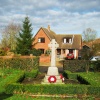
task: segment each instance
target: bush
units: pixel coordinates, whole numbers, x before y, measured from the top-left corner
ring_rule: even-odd
[[[24,78],[24,72],[23,71],[13,70],[13,72],[12,73],[8,75],[5,73],[3,77],[2,81],[0,81],[0,92],[4,92],[6,87],[7,87],[7,85],[12,83],[19,82]]]
[[[50,55],[51,51],[50,49],[49,49],[45,51],[45,55],[47,56]]]
[[[30,54],[33,54],[35,56],[40,56],[42,54],[41,50],[35,49],[35,48],[31,50]]]
[[[71,79],[75,79],[76,81],[77,77],[77,74],[76,73],[72,73],[69,71],[65,70],[63,74],[66,78]]]
[[[38,69],[39,65],[39,57],[30,58],[26,58],[22,57],[24,58],[16,57],[12,57],[14,58],[10,58],[6,59],[8,58],[3,59],[5,58],[0,58],[0,67],[3,68],[12,68],[25,70],[29,71],[33,69]]]
[[[86,94],[87,92],[87,87],[83,85],[73,85],[69,84],[65,85],[56,85],[58,84],[54,85],[50,84],[51,85],[45,85],[39,84],[35,85],[29,84],[31,85],[25,85],[13,83],[14,84],[9,84],[6,89],[6,92],[9,93],[9,94],[15,92],[13,91],[20,92],[24,92],[38,94]]]
[[[90,68],[94,71],[99,71],[100,73],[100,60],[96,61],[91,61],[90,66]]]
[[[63,69],[66,70],[73,72],[80,72],[87,71],[87,69],[90,70],[86,67],[89,67],[90,61],[86,60],[65,60],[63,63]]]
[[[38,70],[34,70],[33,68],[33,70],[29,72],[25,72],[25,78],[35,78],[38,74],[39,71]]]
[[[88,86],[88,88],[87,86],[88,90],[87,94],[89,94],[89,95],[93,94],[100,97],[100,86]]]
[[[2,49],[0,49],[0,56],[4,56],[6,53],[6,51]]]
[[[78,73],[78,77],[82,80],[83,80],[89,84],[93,86],[100,86],[100,73],[88,72],[90,73]]]

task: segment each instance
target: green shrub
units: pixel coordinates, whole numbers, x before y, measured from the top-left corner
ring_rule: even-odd
[[[87,87],[83,85],[70,85],[72,84],[64,85],[51,85],[53,84],[47,85],[41,85],[43,84],[33,85],[31,84],[25,85],[13,83],[14,84],[9,84],[6,89],[6,92],[9,93],[13,93],[15,91],[20,92],[21,91],[29,93],[40,94],[86,94],[87,92]]]
[[[39,57],[30,58],[26,58],[14,57],[15,58],[10,58],[8,59],[4,58],[6,59],[0,58],[0,67],[3,68],[12,68],[25,70],[29,71],[33,69],[38,69],[39,67]]]
[[[100,96],[100,86],[88,86],[88,93],[86,93],[90,95],[93,94],[97,96]]]
[[[98,72],[99,73],[90,72],[88,73],[78,73],[78,77],[79,77],[87,82],[91,85],[96,86],[100,86],[100,73]]]
[[[29,72],[25,72],[25,78],[31,77],[29,78],[35,78],[38,74],[39,71],[38,70],[34,70],[33,68],[33,70]]]
[[[0,56],[4,56],[6,53],[6,51],[2,49],[0,49]]]
[[[18,92],[24,92],[24,85],[23,85],[19,83],[11,83],[13,84],[8,84],[6,88],[6,91],[4,91],[8,94],[12,94]]]
[[[65,60],[63,63],[63,69],[66,70],[73,72],[80,72],[87,71],[87,68],[89,71],[88,67],[90,63],[90,61],[86,60]]]
[[[40,56],[42,54],[41,50],[40,50],[33,48],[30,53],[34,55],[35,56]]]
[[[100,60],[96,61],[91,61],[90,66],[91,69],[95,72],[95,71],[99,71],[100,73]]]
[[[64,72],[64,76],[69,79],[75,79],[76,81],[77,77],[77,74],[76,73],[72,73],[69,71],[65,70]]]
[[[13,83],[18,82],[22,80],[24,76],[24,72],[23,71],[15,70],[14,70],[11,75],[9,74],[10,75],[5,74],[3,77],[2,81],[0,81],[0,92],[4,92],[6,87],[8,86],[6,85]]]

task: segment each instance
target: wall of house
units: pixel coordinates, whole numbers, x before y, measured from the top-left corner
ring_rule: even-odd
[[[74,51],[73,49],[74,58],[77,59],[78,57],[78,53],[79,51],[75,49]],[[69,50],[67,48],[65,51],[65,54],[61,52],[61,55],[64,57],[66,57],[69,52]],[[61,51],[62,51],[62,50],[61,49]]]
[[[74,59],[77,59],[78,57],[78,50],[74,49],[76,50],[73,50],[74,55]]]
[[[36,45],[32,48],[40,49],[44,49],[44,53],[47,49],[48,51],[48,45],[50,42],[50,41],[48,37],[44,31],[43,32],[42,27],[35,36],[35,42],[34,40],[33,44],[36,43]],[[40,43],[38,42],[38,38],[41,38],[39,37],[44,38],[45,38],[45,43]]]

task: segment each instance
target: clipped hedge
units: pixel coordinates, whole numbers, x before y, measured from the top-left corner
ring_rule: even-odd
[[[82,72],[88,70],[90,63],[90,61],[86,60],[64,60],[63,63],[63,69],[66,70],[73,72]]]
[[[35,78],[38,74],[39,70],[38,69],[34,70],[33,68],[33,70],[29,72],[25,72],[25,78]]]
[[[88,89],[87,94],[91,95],[92,94],[93,94],[100,97],[100,86],[95,86],[97,85],[93,86],[88,86],[87,89]]]
[[[3,57],[5,58],[1,57],[0,60],[0,68],[13,68],[17,69],[28,70],[28,71],[34,68],[34,69],[38,69],[39,65],[39,57],[31,57],[33,58],[29,57],[15,57],[9,58]]]
[[[88,73],[78,73],[78,77],[82,80],[84,80],[91,85],[96,86],[100,86],[100,73],[98,72],[99,73],[90,72]]]
[[[91,61],[90,64],[90,68],[94,71],[99,71],[100,73],[100,60],[96,61]]]
[[[14,83],[13,84],[9,84],[6,89],[6,93],[11,94],[12,92],[12,94],[16,92],[16,93],[19,92],[24,92],[36,94],[86,94],[87,92],[87,87],[83,85],[74,85],[70,84],[64,85],[56,85],[58,84],[54,85],[50,84],[51,85],[44,84],[46,85],[40,84],[35,85],[29,84],[31,85],[26,85]]]
[[[6,75],[2,76],[3,78],[1,82],[0,80],[0,92],[4,92],[6,87],[8,86],[6,85],[13,83],[18,82],[23,79],[24,75],[24,72],[23,71],[15,70],[14,70],[11,75],[9,74],[10,75],[4,74]]]
[[[70,73],[72,72],[65,70],[67,71],[64,71],[65,78],[66,77],[70,79],[78,79],[78,82],[79,80],[81,84],[86,84],[87,90],[87,94],[91,95],[91,94],[100,96],[100,73],[99,72],[97,73],[92,72],[86,73],[87,72],[82,73],[84,72],[80,73]]]
[[[63,74],[64,76],[65,77],[69,79],[73,79],[77,80],[77,74],[76,73],[72,73],[69,71],[65,70]]]
[[[66,94],[64,95],[69,94],[74,94],[72,95],[79,94],[85,95],[83,94],[92,95],[96,95],[100,96],[100,87],[94,86],[80,85],[74,85],[70,84],[64,85],[56,85],[58,84],[54,85],[50,84],[51,85],[47,85],[39,84],[35,85],[29,84],[31,85],[26,85],[15,83],[11,83],[13,84],[9,84],[6,88],[6,92],[7,94],[20,93],[25,93],[23,92],[34,94],[52,94],[50,95],[54,94],[58,94],[56,95],[63,94],[61,95]]]

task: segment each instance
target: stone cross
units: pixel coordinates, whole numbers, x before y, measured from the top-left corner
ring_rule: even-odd
[[[55,50],[59,47],[59,44],[54,40],[56,39],[52,39],[50,43],[49,42],[48,46],[51,50],[51,67],[56,67],[56,54]]]

